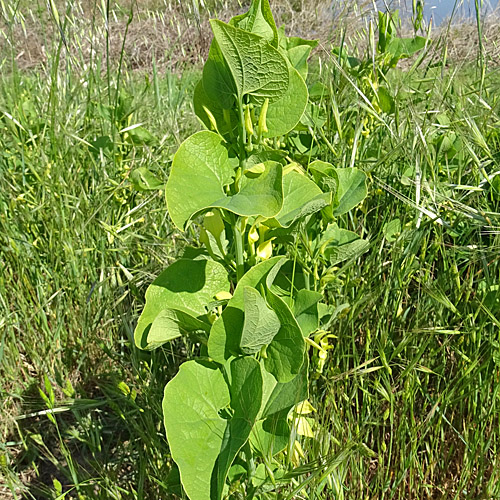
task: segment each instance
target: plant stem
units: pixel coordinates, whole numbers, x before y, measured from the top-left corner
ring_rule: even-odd
[[[309,273],[304,271],[304,274],[305,286],[307,290],[310,290],[310,275]]]
[[[243,243],[243,235],[240,229],[239,224],[240,220],[236,218],[236,222],[233,227],[236,249],[236,265],[237,281],[239,281],[244,274],[244,266]]]
[[[247,441],[243,447],[243,451],[245,455],[247,465],[247,469],[249,482],[249,484],[251,479],[255,473],[255,463],[253,457],[249,440],[247,440]]]
[[[242,98],[238,98],[238,106],[240,126],[240,137],[239,135],[240,156],[239,160],[240,168],[243,169],[245,158],[245,147],[247,138],[246,137],[245,119],[243,105]]]
[[[478,38],[479,50],[479,60],[481,75],[480,83],[479,88],[479,96],[482,97],[483,90],[485,77],[485,62],[483,44],[481,17],[480,10],[481,12],[482,2],[479,0],[475,0],[475,4],[476,22]]]

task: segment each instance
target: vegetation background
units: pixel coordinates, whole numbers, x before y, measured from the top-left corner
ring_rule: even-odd
[[[147,286],[190,240],[170,227],[162,192],[138,192],[134,171],[143,166],[166,180],[173,152],[187,135],[200,127],[191,108],[191,96],[210,41],[208,17],[226,19],[245,8],[234,0],[58,1],[0,0],[0,498],[154,499],[181,496],[162,427],[160,402],[164,384],[194,349],[183,339],[149,355],[135,350],[132,335]],[[450,23],[431,31],[432,43],[423,54],[390,73],[387,83],[395,100],[394,114],[376,113],[365,104],[363,85],[331,51],[340,44],[363,60],[372,56],[369,21],[376,18],[372,6],[344,2],[332,11],[330,2],[319,0],[278,0],[271,2],[278,24],[286,23],[288,33],[322,40],[313,58],[311,81],[320,81],[330,90],[321,102],[326,124],[305,151],[338,165],[357,165],[370,175],[370,196],[360,208],[345,216],[345,225],[370,241],[370,252],[338,270],[330,286],[330,298],[338,307],[326,366],[311,385],[313,438],[302,438],[302,454],[294,458],[293,483],[279,498],[358,499],[500,499],[500,77],[498,68],[500,24],[496,17],[465,24]]]

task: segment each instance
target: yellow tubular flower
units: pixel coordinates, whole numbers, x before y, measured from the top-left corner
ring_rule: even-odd
[[[253,225],[250,230],[248,234],[248,240],[250,244],[252,244],[256,243],[259,239],[260,238],[259,233],[255,225]]]
[[[306,415],[314,412],[317,411],[311,404],[308,400],[306,400],[296,405],[294,412],[300,415]]]
[[[210,232],[215,238],[219,238],[224,229],[224,224],[219,210],[215,210],[206,213],[204,217],[203,226],[206,230]]]
[[[304,417],[300,416],[295,419],[294,425],[296,429],[297,434],[301,436],[313,438],[314,434],[308,420]]]
[[[259,118],[258,125],[258,131],[259,137],[264,133],[268,133],[267,123],[266,125],[267,112],[269,104],[269,98],[266,98],[262,106]]]
[[[203,106],[203,108],[210,122],[210,123],[212,130],[217,132],[218,133],[219,133],[216,120],[215,118],[209,109],[205,106]]]
[[[250,108],[251,107],[247,106],[245,108],[245,127],[247,132],[250,136],[254,134],[253,124],[252,122]]]
[[[299,441],[295,440],[292,451],[292,462],[296,468],[297,467],[298,467],[303,459],[305,459],[305,455]]]
[[[274,237],[270,239],[261,243],[257,249],[257,254],[262,260],[266,260],[270,258],[272,255],[273,250],[272,241]]]

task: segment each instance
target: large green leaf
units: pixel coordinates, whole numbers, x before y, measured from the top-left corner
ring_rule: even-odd
[[[229,302],[220,317],[213,323],[208,340],[208,352],[210,357],[215,361],[221,364],[233,356],[240,354],[240,345],[244,319],[244,314],[243,305],[241,308],[233,306]]]
[[[242,332],[240,345],[241,351],[245,354],[253,354],[260,351],[262,347],[270,343],[280,328],[280,322],[275,312],[268,307],[264,299],[256,289],[248,286],[244,288],[244,322]]]
[[[195,317],[183,311],[169,308],[161,311],[155,318],[146,334],[146,345],[148,349],[153,349],[180,336],[194,332],[201,331],[208,333],[211,327],[210,324]]]
[[[408,57],[412,55],[418,51],[424,48],[426,44],[426,38],[418,36],[414,38],[399,38],[395,37],[391,39],[386,48],[386,52],[390,53],[393,57],[393,62],[396,63],[400,59]]]
[[[277,263],[268,275],[268,280],[267,285],[270,291],[282,298],[289,307],[302,332],[304,338],[317,329],[319,325],[319,318],[318,303],[324,296],[320,293],[306,288],[304,275],[301,267],[291,260],[280,259],[279,268]],[[274,275],[277,269],[279,271]]]
[[[268,290],[267,297],[268,303],[276,313],[281,324],[280,329],[266,349],[266,357],[264,363],[267,371],[274,375],[279,382],[285,383],[295,378],[300,371],[303,363],[305,344],[301,330],[291,311],[285,302],[279,297]]]
[[[210,100],[218,102],[221,107],[225,109],[230,109],[235,107],[238,91],[230,69],[216,40],[214,39],[211,44],[209,51],[208,58],[203,69],[203,78],[202,76],[204,90],[207,96]]]
[[[360,238],[356,233],[340,228],[335,224],[330,224],[324,232],[320,241],[321,253],[329,260],[331,265],[334,266],[346,260],[357,258],[369,249],[369,242]]]
[[[290,66],[287,69],[289,76],[289,83],[285,91],[277,101],[270,103],[266,115],[266,123],[268,131],[263,133],[263,137],[277,137],[285,135],[294,129],[299,122],[306,108],[308,101],[308,91],[305,82],[296,69]]]
[[[264,358],[264,363],[266,370],[272,374],[278,382],[285,383],[293,379],[299,372],[303,364],[305,344],[301,330],[292,312],[284,300],[274,292],[273,285],[280,273],[287,263],[286,259],[280,259],[267,274],[266,279],[267,297],[267,301],[270,306],[276,313],[281,325],[279,331],[267,348]]]
[[[241,179],[240,191],[235,196],[229,196],[222,200],[217,201],[213,206],[223,208],[242,216],[255,216],[272,217],[278,214],[282,207],[283,203],[283,194],[282,167],[279,163],[272,161],[267,161],[263,163],[265,170],[261,173],[257,174],[249,172],[245,172]]]
[[[166,196],[169,213],[175,225],[183,230],[192,217],[210,208],[224,208],[239,215],[273,217],[281,210],[283,201],[282,180],[282,166],[272,161],[264,162],[265,169],[261,174],[243,175],[239,192],[232,196],[227,196],[223,188],[231,183],[234,171],[222,139],[218,134],[208,131],[202,131],[193,135],[183,142],[175,155],[166,188]]]
[[[290,431],[287,421],[287,416],[291,408],[308,397],[308,359],[306,354],[300,373],[292,380],[286,383],[278,383],[274,376],[264,369],[262,370],[263,380],[263,389],[262,406],[258,416],[258,420],[251,435],[251,442],[261,455],[270,457],[282,450],[288,444],[290,437]]]
[[[274,281],[280,281],[282,277],[286,287],[289,280],[288,276],[281,276],[280,272],[286,260],[279,256],[263,262],[249,270],[238,283],[234,295],[228,303],[221,317],[216,320],[212,326],[208,343],[208,351],[211,358],[220,363],[224,363],[228,359],[241,353],[241,342],[246,311],[244,291],[247,286],[256,289],[267,288],[267,303],[276,314],[280,323],[280,328],[266,349],[265,368],[274,375],[279,382],[287,382],[297,375],[302,365],[305,346],[301,329],[285,301],[272,291]],[[310,313],[307,307],[300,309],[300,314]],[[310,324],[305,316],[304,321]]]
[[[147,339],[153,323],[159,314],[166,309],[174,309],[193,317],[198,318],[206,314],[206,307],[213,299],[216,294],[222,291],[229,291],[229,284],[225,268],[219,263],[203,259],[198,260],[184,259],[179,259],[162,272],[158,277],[148,288],[146,292],[146,303],[135,330],[135,342],[138,347],[144,349],[152,348],[158,345],[158,333],[154,334],[154,339]],[[179,315],[175,319],[180,320]]]
[[[230,302],[235,307],[243,308],[244,304],[244,288],[249,286],[258,289],[266,286],[266,282],[269,272],[275,268],[276,264],[284,260],[283,256],[276,256],[260,263],[248,270],[238,283],[233,296]]]
[[[252,96],[254,101],[261,102],[267,97],[271,102],[277,100],[287,90],[289,83],[289,78],[287,62],[279,52],[260,36],[243,30],[217,20],[210,20],[211,26],[214,34],[216,47],[210,49],[209,58],[204,68],[203,79],[205,91],[211,99],[220,99],[221,93],[226,96],[231,92],[240,100],[247,94]],[[232,89],[229,85],[228,70],[232,81]]]
[[[289,227],[295,222],[301,218],[316,212],[329,205],[331,201],[331,197],[330,193],[323,193],[321,189],[311,180],[307,176],[295,171],[291,171],[283,177],[283,187],[284,199],[282,208],[278,214],[272,219],[266,221],[266,225],[273,227]]]
[[[183,142],[175,154],[170,175],[166,187],[166,199],[170,216],[177,227],[182,228],[194,214],[207,207],[211,206],[214,201],[225,198],[224,186],[230,184],[234,173],[233,167],[229,161],[227,149],[223,146],[223,140],[217,133],[202,131],[191,136]]]
[[[367,195],[366,174],[354,167],[340,168],[335,168],[331,164],[320,161],[316,161],[310,164],[309,168],[314,178],[320,187],[325,191],[330,191],[334,192],[332,204],[332,214],[337,217],[347,212],[362,202]]]
[[[307,40],[297,37],[287,37],[285,43],[282,42],[282,45],[286,45],[286,53],[290,63],[299,73],[305,81],[308,74],[308,67],[307,60],[313,48],[315,48],[318,44],[318,40]]]
[[[333,215],[340,215],[344,214],[359,204],[365,199],[368,192],[366,185],[366,174],[353,167],[351,168],[336,168],[335,173],[337,177],[337,191],[334,196],[333,203]]]
[[[287,412],[283,412],[271,416],[263,420],[259,420],[255,425],[250,437],[250,441],[252,445],[262,456],[270,458],[282,451],[286,448],[290,440],[290,429],[287,418]]]
[[[278,47],[278,33],[268,0],[253,0],[248,11],[248,12],[234,17],[230,20],[230,24],[241,29],[248,31],[260,36],[275,47]]]
[[[252,357],[243,357],[232,361],[230,367],[230,384],[231,406],[233,414],[226,427],[219,456],[214,470],[211,499],[218,500],[222,498],[224,483],[231,464],[239,451],[246,442],[254,425],[262,404],[262,392],[263,382],[260,364]]]
[[[233,355],[237,355],[240,351],[240,344],[243,328],[245,304],[244,291],[245,287],[250,287],[258,289],[265,285],[267,275],[277,262],[283,258],[278,256],[264,261],[248,270],[238,283],[232,298],[227,304],[221,317],[216,319],[210,331],[210,336],[208,339],[208,353],[211,358],[219,363],[223,363]]]
[[[320,293],[312,290],[302,289],[297,291],[293,298],[293,313],[299,325],[304,336],[307,336],[319,328],[319,320],[318,303],[324,296]]]
[[[288,303],[290,303],[290,297],[295,296],[297,291],[306,288],[304,273],[302,268],[298,263],[291,260],[287,260],[282,257],[280,263],[279,270],[277,265],[273,267],[271,281],[269,283],[271,291],[281,297]]]
[[[190,500],[209,500],[211,496],[211,482],[213,470],[220,452],[227,423],[218,413],[230,404],[231,399],[228,387],[221,372],[214,365],[204,364],[194,361],[189,361],[181,365],[179,372],[165,387],[163,403],[163,410],[166,433],[172,456],[179,468],[183,486]]]
[[[279,383],[269,374],[264,371],[264,394],[263,403],[259,419],[264,419],[282,412],[287,412],[295,405],[307,399],[308,395],[308,356],[305,354],[304,359],[299,375],[286,383]]]

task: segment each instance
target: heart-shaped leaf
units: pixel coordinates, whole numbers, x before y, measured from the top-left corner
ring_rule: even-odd
[[[265,167],[263,171],[257,174],[250,172],[245,172],[241,179],[240,191],[236,195],[226,197],[226,199],[216,202],[218,207],[226,209],[238,215],[245,216],[254,216],[273,217],[280,211],[283,205],[283,195],[282,166],[276,162],[272,161],[267,161],[262,164]]]
[[[283,178],[283,190],[284,198],[283,205],[279,213],[273,218],[267,221],[265,224],[271,227],[290,227],[293,223],[302,218],[318,211],[331,203],[331,197],[330,193],[323,193],[316,183],[307,177],[307,176],[295,171],[290,171]]]
[[[179,468],[183,486],[190,500],[210,500],[212,475],[223,444],[223,438],[228,422],[219,415],[220,411],[229,406],[231,400],[229,390],[223,375],[214,365],[189,360],[181,366],[178,373],[166,386],[162,405],[167,438],[172,456]]]
[[[243,328],[245,303],[244,298],[244,291],[245,287],[250,287],[258,289],[265,285],[267,274],[283,257],[277,256],[264,261],[253,267],[240,279],[232,297],[228,303],[221,316],[216,320],[212,326],[208,342],[208,348],[209,356],[217,362],[223,364],[232,356],[239,353],[241,337]]]
[[[175,155],[166,188],[166,197],[169,213],[175,225],[182,229],[192,216],[194,214],[207,207],[211,206],[214,201],[225,198],[224,186],[230,184],[235,171],[229,160],[227,150],[223,144],[223,139],[214,132],[202,131],[191,136],[182,143]]]
[[[254,425],[262,404],[262,392],[263,382],[260,364],[253,357],[244,357],[233,360],[230,365],[230,384],[231,406],[233,414],[226,427],[219,456],[214,469],[212,487],[212,498],[218,500],[222,498],[224,483],[231,464],[239,451],[246,442]]]
[[[290,37],[282,36],[280,45],[286,52],[287,57],[290,63],[299,73],[305,82],[308,74],[308,65],[307,60],[313,48],[315,48],[318,44],[318,40],[307,40],[297,37]]]
[[[250,440],[253,446],[261,455],[270,459],[275,455],[285,449],[289,443],[290,439],[290,429],[287,417],[287,412],[282,412],[271,416],[263,420],[259,420],[255,425],[251,435]]]
[[[259,292],[253,288],[246,286],[243,291],[244,295],[244,321],[240,345],[241,351],[245,354],[253,354],[260,351],[262,347],[268,345],[272,340],[280,328],[280,322],[275,312],[267,306],[266,302]]]
[[[262,133],[264,137],[277,137],[285,135],[294,129],[299,122],[307,106],[308,100],[308,91],[305,82],[296,69],[289,65],[288,69],[289,79],[289,83],[283,94],[274,102],[270,103],[267,111],[266,118],[267,132]]]
[[[203,71],[203,82],[206,93],[211,99],[220,100],[222,95],[224,109],[231,106],[230,96],[235,96],[240,102],[244,95],[251,95],[255,102],[262,102],[267,98],[272,102],[280,98],[289,86],[289,75],[286,61],[276,48],[272,47],[267,41],[258,35],[243,30],[217,20],[210,20],[215,39],[210,50],[209,57]]]
[[[182,143],[174,157],[171,171],[166,188],[166,198],[171,219],[177,227],[184,229],[192,217],[210,208],[223,208],[241,216],[254,216],[273,217],[280,211],[283,203],[282,178],[282,166],[272,161],[264,162],[265,169],[260,175],[242,176],[239,192],[232,196],[226,195],[224,187],[231,183],[234,171],[222,139],[217,133],[202,131],[191,136]]]
[[[321,253],[330,261],[330,265],[334,266],[346,260],[357,258],[369,249],[369,242],[360,238],[356,233],[340,228],[335,224],[330,224],[323,234],[320,241]]]
[[[267,371],[274,375],[278,381],[284,383],[288,382],[297,376],[303,364],[305,344],[301,330],[291,311],[285,302],[279,297],[268,290],[267,295],[267,299],[268,303],[276,313],[281,325],[280,329],[266,349],[266,357],[264,363]]]
[[[253,0],[248,11],[249,12],[233,17],[230,21],[231,25],[250,32],[260,36],[276,48],[278,45],[278,33],[268,0]]]
[[[362,202],[367,195],[366,174],[355,167],[337,168],[328,163],[320,161],[316,161],[310,164],[309,168],[313,176],[316,181],[324,191],[330,191],[334,192],[332,204],[332,216],[338,216],[344,214]]]
[[[156,316],[147,332],[146,341],[147,349],[155,349],[163,344],[183,335],[199,331],[209,332],[211,325],[183,311],[174,309],[164,309]]]
[[[262,409],[259,415],[259,419],[265,419],[273,415],[284,412],[288,412],[293,406],[308,398],[308,357],[306,354],[301,369],[297,377],[286,383],[278,383],[275,378],[264,370],[263,372],[264,378],[264,393]]]
[[[283,450],[289,442],[290,436],[290,431],[287,420],[287,415],[292,407],[308,398],[308,359],[306,354],[300,373],[293,379],[286,383],[279,383],[273,375],[263,368],[262,372],[263,378],[263,387],[262,406],[258,416],[258,420],[254,427],[251,437],[252,446],[264,457],[270,457]]]
[[[157,347],[159,340],[157,331],[150,340],[149,333],[153,323],[159,314],[166,309],[178,310],[194,318],[198,318],[206,314],[206,307],[213,299],[216,294],[222,291],[229,291],[229,283],[226,270],[222,265],[216,262],[204,259],[195,260],[187,259],[179,259],[162,272],[158,277],[148,288],[146,292],[146,304],[140,317],[134,334],[136,346],[145,349]],[[185,327],[189,330],[191,319]],[[178,315],[175,320],[182,320]]]
[[[319,320],[318,303],[324,296],[320,293],[312,290],[302,289],[297,291],[293,298],[293,313],[299,325],[304,336],[307,336],[319,328]]]

